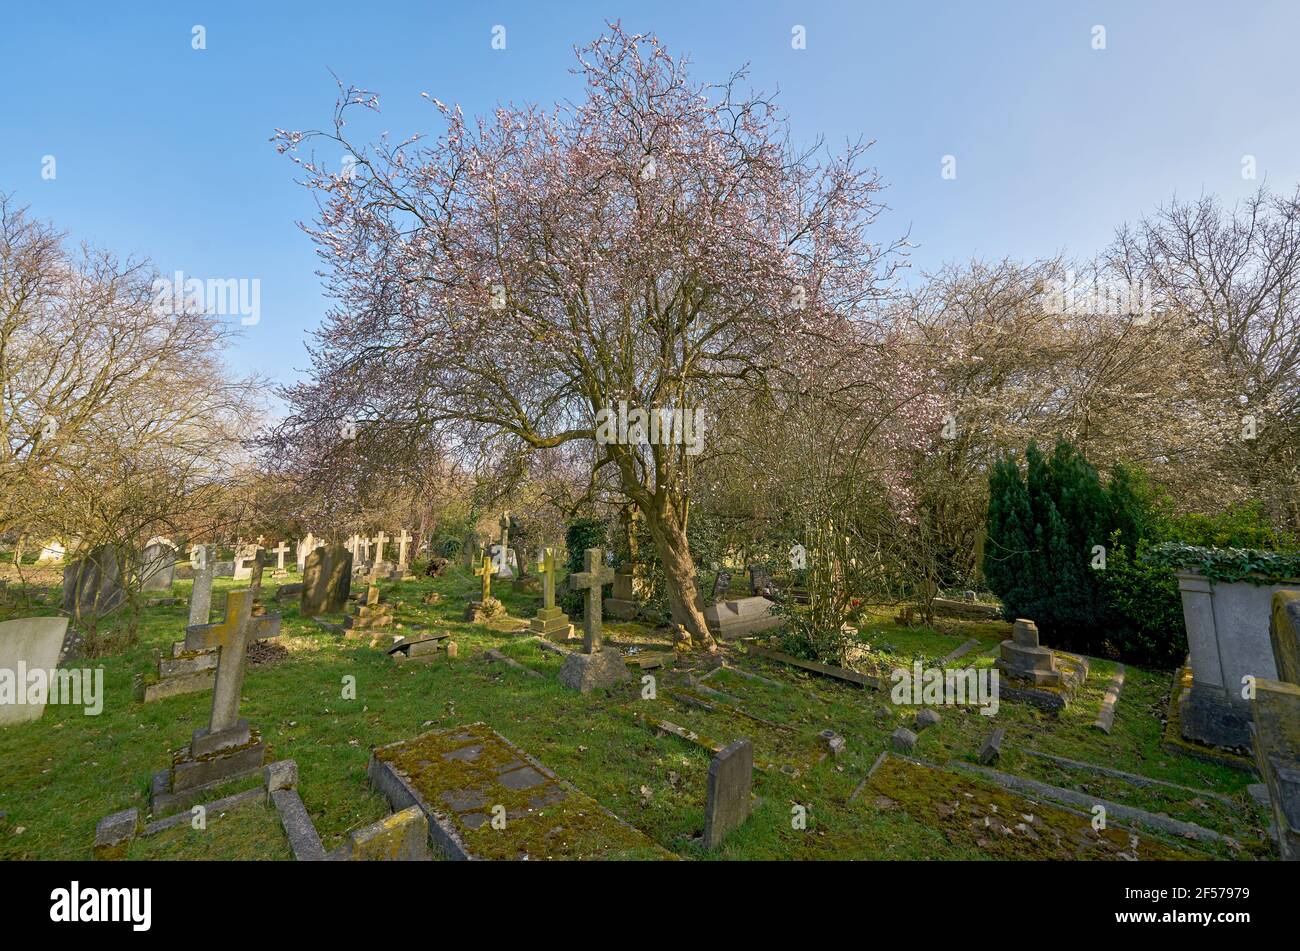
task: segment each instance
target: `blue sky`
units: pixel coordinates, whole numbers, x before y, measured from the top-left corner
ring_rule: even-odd
[[[332,75],[379,93],[384,111],[374,128],[400,136],[437,127],[422,91],[479,115],[504,101],[549,103],[578,94],[571,48],[598,36],[606,19],[620,19],[628,30],[654,30],[674,54],[690,53],[696,79],[718,80],[748,61],[755,87],[779,93],[797,141],[875,138],[874,161],[889,186],[881,240],[910,230],[917,269],[965,258],[1090,253],[1105,244],[1114,228],[1172,196],[1212,192],[1234,200],[1259,184],[1242,178],[1242,156],[1255,155],[1259,178],[1288,191],[1300,180],[1300,112],[1295,105],[1294,42],[1300,31],[1300,4],[1215,4],[1186,2],[852,3],[334,3],[264,3],[13,4],[6,9],[0,37],[0,187],[77,238],[151,258],[164,273],[260,279],[262,316],[229,355],[234,366],[288,381],[307,363],[303,340],[325,310],[311,243],[295,224],[314,209],[290,162],[267,141],[275,128],[317,128],[327,124],[336,92]],[[806,27],[807,49],[791,49],[791,28]],[[940,177],[943,156],[956,156],[956,180]],[[206,28],[206,50],[191,49],[191,29]],[[506,27],[506,50],[491,49],[491,30]],[[1091,48],[1095,25],[1106,27],[1106,50]],[[41,178],[46,154],[58,161],[55,180]]]

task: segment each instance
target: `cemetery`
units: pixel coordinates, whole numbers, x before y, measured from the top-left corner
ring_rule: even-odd
[[[612,21],[577,51],[569,100],[470,114],[427,95],[429,135],[389,135],[372,93],[341,80],[332,120],[268,130],[283,182],[315,199],[292,238],[319,269],[322,308],[298,331],[307,365],[264,380],[228,317],[180,305],[160,314],[150,272],[110,254],[85,256],[52,224],[0,190],[0,402],[7,428],[0,477],[0,861],[195,861],[1105,861],[1262,863],[1300,860],[1300,309],[1274,285],[1300,279],[1300,200],[1271,184],[1244,200],[1159,203],[1086,257],[949,265],[901,279],[910,241],[884,233],[882,181],[862,144],[808,154],[790,144],[791,121],[766,97]],[[1053,304],[1051,288],[1077,275],[1156,288],[1155,310],[1081,315]],[[1187,289],[1221,270],[1239,284]]]

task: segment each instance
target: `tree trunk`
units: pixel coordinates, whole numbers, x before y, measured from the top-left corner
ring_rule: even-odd
[[[672,620],[685,628],[694,643],[712,652],[718,649],[709,631],[704,617],[702,604],[695,581],[695,570],[685,532],[672,511],[659,515],[647,512],[647,523],[665,574],[667,594]]]

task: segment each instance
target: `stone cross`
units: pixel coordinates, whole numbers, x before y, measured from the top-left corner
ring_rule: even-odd
[[[358,543],[361,549],[362,561],[369,561],[369,555],[371,542],[369,538],[364,536],[360,536]]]
[[[584,630],[583,653],[591,654],[601,650],[602,644],[601,613],[602,609],[602,586],[613,581],[614,572],[605,566],[602,549],[590,548],[584,551],[584,571],[569,575],[569,585],[571,590],[586,589],[583,626]]]
[[[384,561],[384,553],[387,542],[391,539],[381,530],[377,535],[375,539],[376,549],[376,563]]]
[[[554,548],[544,548],[540,554],[537,566],[537,572],[543,576],[543,609],[555,608],[555,580],[556,568]]]
[[[402,566],[407,566],[408,546],[412,538],[404,527],[396,540],[399,546],[398,564]]]
[[[221,622],[189,625],[186,629],[184,646],[185,650],[210,650],[228,644],[233,636],[241,615],[251,615],[253,595],[250,589],[234,589],[226,592],[226,616]],[[255,639],[276,636],[279,632],[280,614],[267,614],[252,618],[250,628],[250,638]]]
[[[486,604],[490,596],[490,582],[493,571],[492,560],[490,557],[485,555],[479,568],[474,569],[474,575],[482,578],[481,587],[481,603]]]
[[[290,548],[287,541],[282,540],[280,544],[277,548],[271,550],[277,557],[277,571],[285,571],[284,567],[285,555],[289,552]]]
[[[220,647],[208,733],[217,734],[236,726],[239,721],[238,711],[246,663],[246,650],[253,633],[253,623],[250,615],[251,599],[245,599],[231,612],[234,616],[227,619],[232,625],[229,640]]]
[[[264,535],[259,535],[256,540],[258,548],[264,547],[265,537]]]
[[[509,545],[508,545],[510,521],[510,513],[507,511],[502,514],[499,524],[501,530],[500,543],[503,552],[508,551]]]

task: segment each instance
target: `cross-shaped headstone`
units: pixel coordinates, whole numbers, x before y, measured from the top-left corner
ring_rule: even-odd
[[[614,572],[604,564],[603,551],[598,548],[589,548],[584,551],[584,571],[569,575],[569,589],[578,590],[586,589],[583,626],[584,632],[583,653],[590,654],[600,651],[602,644],[601,614],[602,610],[602,586],[613,581]]]
[[[359,544],[361,548],[362,556],[362,561],[369,561],[369,555],[371,542],[369,538],[362,535],[359,539]]]
[[[277,557],[277,571],[284,571],[284,567],[285,555],[289,552],[290,548],[287,541],[282,540],[280,544],[277,548],[271,550]]]
[[[544,548],[541,553],[537,565],[537,570],[543,577],[543,608],[548,609],[555,607],[555,576],[556,572],[555,553],[554,548]]]
[[[510,521],[510,513],[507,511],[502,514],[499,525],[501,531],[500,542],[501,548],[503,552],[508,549],[508,545]]]
[[[259,548],[264,547],[265,537],[264,535],[259,535],[256,540]]]
[[[387,542],[391,539],[381,530],[377,535],[375,539],[376,549],[376,563],[380,562],[384,560],[384,553]]]
[[[407,563],[408,548],[409,544],[413,539],[404,527],[396,540],[399,545],[398,565],[406,567]]]
[[[490,596],[490,582],[493,571],[492,559],[485,555],[482,559],[480,567],[474,569],[475,576],[481,577],[481,603],[486,604]]]
[[[191,625],[186,627],[184,647],[187,651],[213,649],[228,644],[237,627],[241,613],[251,614],[253,597],[250,589],[227,590],[225,618],[219,622]],[[279,614],[266,614],[251,619],[250,638],[256,640],[278,635],[281,619]]]
[[[228,622],[231,628],[228,641],[220,646],[208,734],[217,734],[234,727],[239,723],[238,711],[246,663],[246,651],[248,642],[254,638],[254,622],[250,615],[251,599],[244,600],[233,606],[228,597]]]

